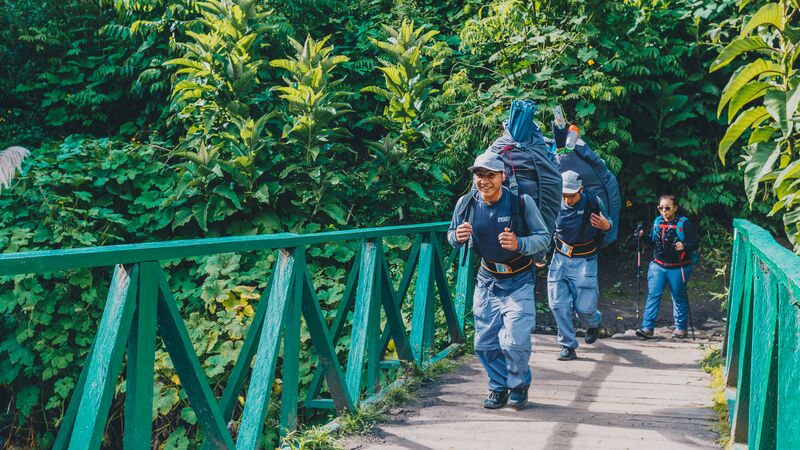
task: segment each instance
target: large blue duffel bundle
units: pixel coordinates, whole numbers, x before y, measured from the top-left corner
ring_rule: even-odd
[[[609,245],[617,239],[619,224],[619,216],[621,208],[621,196],[619,187],[616,177],[607,167],[605,161],[601,158],[581,139],[572,151],[564,148],[555,153],[554,158],[561,173],[571,170],[578,173],[586,190],[592,191],[598,195],[607,207],[613,225],[611,229],[606,235],[601,248]]]
[[[562,185],[562,181],[558,167],[548,154],[548,149],[540,128],[532,119],[538,107],[530,100],[512,102],[509,118],[504,124],[504,133],[490,145],[487,150],[500,154],[506,166],[507,178],[505,185],[513,192],[529,194],[538,206],[548,231],[552,235],[555,225],[555,221],[560,209]]]

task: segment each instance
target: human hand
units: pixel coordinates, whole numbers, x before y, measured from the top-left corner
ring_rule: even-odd
[[[506,250],[513,251],[517,251],[519,247],[518,240],[516,236],[509,228],[505,228],[503,232],[499,236],[499,242],[502,248]]]
[[[684,244],[680,241],[677,241],[674,246],[677,251],[683,251],[685,248]]]
[[[590,217],[590,222],[592,226],[603,231],[608,231],[611,227],[611,223],[601,214],[592,213]]]
[[[458,226],[455,232],[457,242],[462,243],[466,242],[469,238],[472,232],[472,227],[468,222],[464,222]]]

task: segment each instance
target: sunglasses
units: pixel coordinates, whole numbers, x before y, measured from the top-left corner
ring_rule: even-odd
[[[673,208],[670,206],[659,206],[658,205],[657,210],[662,211],[669,211]]]

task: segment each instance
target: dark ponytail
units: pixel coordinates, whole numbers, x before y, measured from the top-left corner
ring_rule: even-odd
[[[676,209],[680,207],[679,202],[677,196],[672,194],[664,194],[666,195],[661,195],[658,199],[659,204],[662,200],[669,200],[673,203],[676,208]]]

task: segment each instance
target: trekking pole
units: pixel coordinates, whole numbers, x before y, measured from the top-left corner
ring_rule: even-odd
[[[692,333],[692,339],[695,340],[695,331],[689,303],[688,296],[687,294],[687,308],[688,318],[689,320]]]
[[[637,254],[636,277],[636,317],[637,323],[640,319],[640,297],[641,293],[640,290],[641,268],[641,244],[642,224],[638,224],[635,233],[637,241]]]
[[[686,285],[686,278],[683,265],[682,264],[680,268],[681,272],[682,282],[684,283],[684,289],[686,289],[686,293],[687,311],[689,321],[692,333],[692,339],[695,340],[695,331],[688,298],[688,289],[685,285]],[[680,260],[683,261],[685,256],[685,252],[682,252],[680,256]]]

